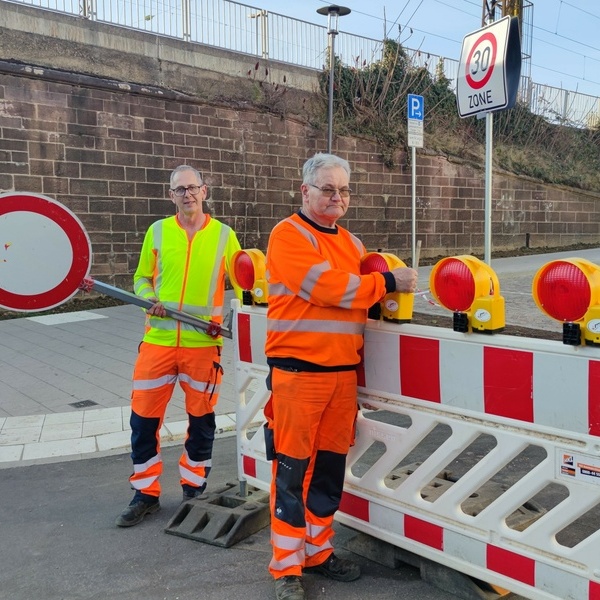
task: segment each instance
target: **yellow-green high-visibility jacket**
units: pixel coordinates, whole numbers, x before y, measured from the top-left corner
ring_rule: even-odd
[[[165,307],[185,312],[208,321],[222,322],[225,286],[225,273],[229,273],[233,254],[241,247],[234,232],[230,227],[207,215],[204,227],[190,239],[178,220],[176,216],[163,219],[152,224],[145,235],[138,266],[134,276],[134,290],[137,295],[148,299],[157,298]],[[222,338],[215,339],[189,325],[168,317],[163,318],[147,315],[144,342],[165,346],[197,347],[222,345]],[[241,298],[241,291],[236,289],[236,295]]]

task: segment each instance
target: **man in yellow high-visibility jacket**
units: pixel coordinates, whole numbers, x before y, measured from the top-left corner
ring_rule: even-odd
[[[177,214],[153,223],[146,233],[134,279],[135,294],[155,302],[147,311],[146,330],[134,369],[130,426],[134,471],[129,480],[135,493],[132,501],[116,520],[117,526],[128,527],[140,523],[146,515],[159,511],[160,479],[162,468],[159,432],[177,380],[184,392],[189,424],[183,452],[179,462],[180,476],[184,500],[200,496],[204,490],[210,469],[215,427],[214,407],[218,398],[222,372],[220,361],[222,338],[214,338],[186,324],[166,316],[166,308],[182,311],[208,321],[222,322],[225,287],[225,274],[230,271],[232,255],[241,248],[233,229],[204,213],[202,204],[208,192],[199,171],[184,164],[173,171],[170,178],[170,198],[177,208]]]

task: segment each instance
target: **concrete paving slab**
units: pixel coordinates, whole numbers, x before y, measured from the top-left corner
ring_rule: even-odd
[[[39,437],[40,442],[58,441],[63,440],[77,439],[83,437],[89,437],[87,436],[83,436],[83,428],[82,423],[60,423],[49,425],[45,423]]]
[[[63,313],[47,315],[32,317],[28,317],[29,320],[38,323],[45,325],[56,325],[81,321],[87,321],[97,319],[107,318],[106,316],[90,311],[75,311],[68,313]]]
[[[94,438],[71,438],[71,439],[55,441],[40,441],[36,443],[25,443],[22,456],[22,461],[28,461],[56,457],[66,457],[76,455],[82,457],[87,454],[96,452],[97,448],[96,443]]]

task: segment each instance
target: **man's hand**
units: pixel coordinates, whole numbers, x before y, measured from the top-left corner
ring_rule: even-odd
[[[416,270],[408,267],[399,267],[390,271],[394,275],[396,286],[396,292],[413,293],[417,290],[417,282],[418,274]]]
[[[151,298],[150,301],[154,302],[153,306],[149,308],[146,312],[150,315],[164,318],[166,315],[166,309],[162,303],[155,298]]]

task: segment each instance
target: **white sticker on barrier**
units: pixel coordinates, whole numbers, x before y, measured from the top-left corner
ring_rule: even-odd
[[[564,449],[558,448],[557,451],[559,470],[558,474],[564,477],[571,478],[592,483],[596,485],[600,485],[600,458],[570,452]]]

